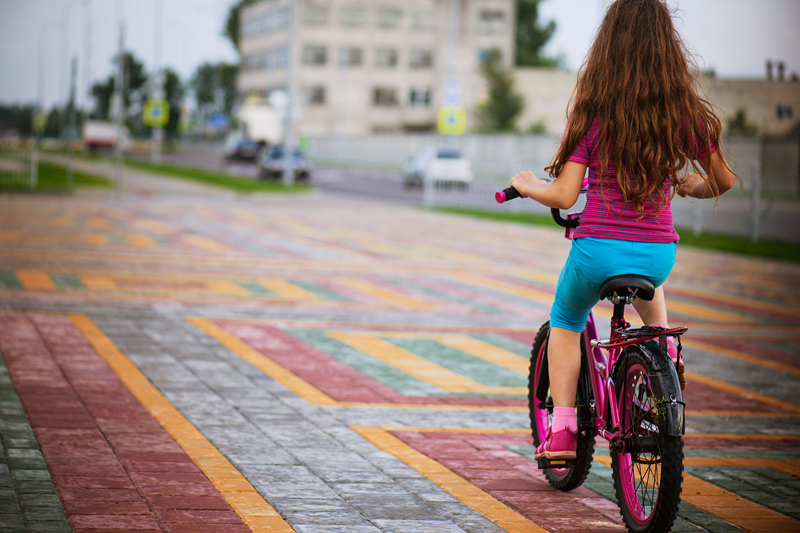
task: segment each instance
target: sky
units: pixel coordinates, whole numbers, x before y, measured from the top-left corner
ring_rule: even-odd
[[[112,74],[112,58],[117,51],[119,19],[124,19],[126,48],[143,61],[148,71],[155,64],[157,53],[154,46],[157,5],[161,4],[162,28],[161,65],[173,68],[186,81],[202,62],[238,62],[236,51],[221,32],[231,0],[0,0],[0,103],[29,103],[37,100],[40,42],[43,46],[43,96],[46,107],[68,98],[69,56],[78,55],[78,104],[88,106],[87,81],[98,82]],[[766,59],[785,62],[788,72],[800,72],[800,0],[667,0],[670,6],[677,9],[675,14],[676,26],[703,69],[714,69],[720,78],[764,78]],[[545,51],[547,55],[562,55],[567,68],[574,71],[581,67],[608,0],[543,0],[540,9],[540,21],[556,20],[557,30]],[[90,31],[86,29],[85,18],[87,4],[91,20]],[[86,35],[91,48],[87,66]]]

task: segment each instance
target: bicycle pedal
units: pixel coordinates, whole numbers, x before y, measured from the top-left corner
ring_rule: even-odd
[[[549,459],[545,457],[542,457],[537,460],[539,469],[560,469],[569,468],[573,466],[573,459]]]

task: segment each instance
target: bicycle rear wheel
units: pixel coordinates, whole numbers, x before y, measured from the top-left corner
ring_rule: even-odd
[[[626,349],[621,369],[617,374],[616,385],[621,421],[624,449],[612,453],[612,468],[616,494],[621,512],[628,531],[635,533],[666,533],[670,531],[675,519],[680,500],[683,466],[682,437],[667,435],[666,430],[664,402],[670,401],[659,392],[666,389],[655,380],[674,378],[652,370],[649,353],[645,354],[640,346],[633,346]]]
[[[589,428],[594,427],[589,413],[588,404],[591,397],[585,378],[587,369],[585,368],[586,356],[585,343],[581,340],[582,372],[579,380],[577,397],[579,433],[577,443],[577,455],[570,468],[550,468],[544,470],[545,477],[552,486],[563,491],[570,491],[583,484],[591,467],[594,445],[594,433]],[[547,342],[549,335],[549,321],[540,328],[535,339],[531,353],[529,376],[529,390],[528,395],[530,420],[534,445],[538,446],[545,438],[553,417],[553,401],[550,393],[547,357]]]

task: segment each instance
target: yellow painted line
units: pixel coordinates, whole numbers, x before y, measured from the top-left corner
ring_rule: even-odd
[[[684,439],[689,438],[702,438],[719,439],[742,440],[799,440],[800,436],[796,435],[759,434],[748,434],[726,433],[688,433],[683,436]]]
[[[31,270],[16,270],[15,273],[18,279],[25,289],[36,290],[52,290],[57,288],[55,284],[46,272]]]
[[[432,481],[453,496],[504,530],[510,533],[543,533],[547,531],[508,507],[471,483],[434,460],[415,450],[391,434],[386,429],[378,427],[351,426],[351,428],[380,449],[392,455]]]
[[[181,447],[206,476],[227,502],[253,532],[264,533],[290,533],[294,530],[245,478],[158,390],[95,324],[88,316],[80,314],[70,314],[71,320],[139,401]]]
[[[298,300],[312,300],[321,299],[318,295],[299,286],[292,283],[287,280],[278,278],[262,278],[258,280],[258,284],[271,291],[276,293],[282,297],[287,299]]]
[[[406,410],[413,409],[442,410],[456,410],[460,411],[479,410],[512,411],[512,412],[523,411],[528,411],[527,405],[506,406],[498,405],[469,405],[447,404],[420,404],[388,403],[350,402],[338,402],[337,405],[344,407],[362,407],[381,408],[402,409]]]
[[[415,309],[428,309],[434,306],[431,303],[411,298],[368,281],[356,278],[334,278],[335,282],[373,297],[391,302],[398,305]]]
[[[709,467],[718,466],[753,467],[764,467],[773,469],[796,477],[800,477],[800,460],[771,459],[755,458],[719,457],[684,457],[684,466],[691,466]]]
[[[243,287],[232,281],[226,280],[209,280],[205,282],[208,290],[218,293],[237,296],[247,296],[251,293]]]
[[[724,490],[710,483],[684,472],[681,499],[685,503],[752,533],[764,533],[794,531],[800,531],[800,522],[790,517]],[[595,455],[594,460],[609,467],[611,466],[611,457]]]
[[[450,393],[512,394],[517,395],[527,395],[527,387],[486,386],[397,346],[379,337],[381,333],[362,333],[347,331],[338,331],[328,330],[326,335],[364,353],[382,361],[418,379]]]
[[[456,333],[433,333],[414,331],[380,331],[381,338],[431,339],[493,364],[519,373],[525,376],[529,374],[530,359],[499,347],[474,338],[468,334]],[[358,334],[374,334],[376,333],[362,330]]]
[[[171,233],[176,230],[172,227],[162,222],[156,220],[150,219],[142,219],[136,221],[136,225],[149,232],[154,233],[162,234],[162,235]]]
[[[759,310],[784,315],[800,317],[800,309],[795,308],[758,300],[714,292],[695,287],[688,288],[680,287],[671,287],[667,292],[674,292],[680,294],[689,294],[713,300],[723,304],[731,304],[738,305],[746,309]]]
[[[18,241],[22,240],[22,236],[21,232],[17,231],[0,231],[0,240]]]
[[[800,414],[800,406],[774,398],[754,392],[744,388],[698,374],[692,372],[686,371],[685,375],[688,381],[696,382],[746,398],[777,407],[789,412]]]
[[[548,273],[543,271],[531,270],[521,270],[513,272],[514,276],[535,281],[543,282],[553,286],[554,288],[557,283],[558,275]]]
[[[243,341],[208,319],[202,318],[191,318],[187,320],[249,363],[288,388],[297,395],[316,405],[336,405],[337,402],[312,385],[262,354]]]
[[[104,234],[84,234],[82,238],[85,243],[90,244],[108,244],[108,236]]]
[[[89,289],[94,290],[115,290],[117,287],[115,281],[109,276],[88,274],[79,276],[79,278],[84,285]]]
[[[716,322],[735,323],[748,323],[759,322],[754,318],[732,313],[711,309],[707,307],[690,303],[676,301],[670,298],[668,288],[666,291],[666,302],[668,313],[676,313],[684,315]]]
[[[531,434],[531,429],[505,428],[476,428],[454,427],[426,427],[404,426],[385,426],[381,428],[387,431],[433,432],[467,433],[484,434],[500,434],[504,433],[511,434]]]
[[[739,351],[718,346],[689,338],[682,338],[682,343],[687,346],[707,351],[728,357],[749,362],[761,366],[775,369],[784,372],[800,376],[800,368],[745,353]]]
[[[101,229],[107,229],[111,228],[111,221],[107,219],[97,217],[90,220],[90,226],[94,228]]]
[[[150,237],[143,235],[126,235],[126,241],[129,245],[137,247],[154,247],[155,243]]]
[[[695,410],[687,409],[684,413],[688,416],[714,416],[737,417],[757,417],[761,418],[780,417],[798,417],[800,414],[794,413],[780,413],[760,411],[742,411],[720,410]]]
[[[217,252],[222,251],[227,251],[231,250],[231,247],[225,244],[201,235],[191,234],[181,236],[182,241],[190,245],[204,250]]]
[[[526,376],[529,374],[530,363],[529,359],[486,342],[474,338],[467,335],[436,335],[435,339],[443,344],[452,347],[493,364],[508,369]]]
[[[494,289],[505,293],[543,303],[552,303],[554,296],[553,294],[528,287],[507,283],[473,275],[459,272],[454,272],[450,274],[452,278],[470,284],[482,287]]]

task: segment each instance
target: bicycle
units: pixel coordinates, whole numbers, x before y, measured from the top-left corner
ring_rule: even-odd
[[[590,313],[581,337],[581,368],[575,404],[578,422],[577,457],[572,460],[537,460],[549,483],[558,490],[570,491],[583,484],[591,468],[596,435],[604,438],[609,444],[616,497],[627,530],[633,533],[667,533],[673,525],[680,501],[683,467],[683,436],[685,432],[685,407],[676,370],[676,364],[669,358],[666,339],[669,335],[675,338],[679,362],[681,350],[680,336],[687,331],[686,327],[661,328],[647,327],[632,329],[624,317],[624,307],[639,298],[652,300],[655,288],[646,278],[634,275],[621,275],[606,280],[600,288],[600,300],[609,299],[613,304],[610,339],[599,340],[594,313]],[[547,357],[547,346],[550,326],[548,320],[538,331],[531,350],[528,398],[532,433],[535,447],[543,441],[552,420],[553,402],[550,393]],[[565,220],[555,207],[551,212],[555,222],[566,229],[565,237],[571,240],[580,220],[580,213],[570,213]],[[500,203],[520,196],[512,186],[496,194],[496,200]]]

